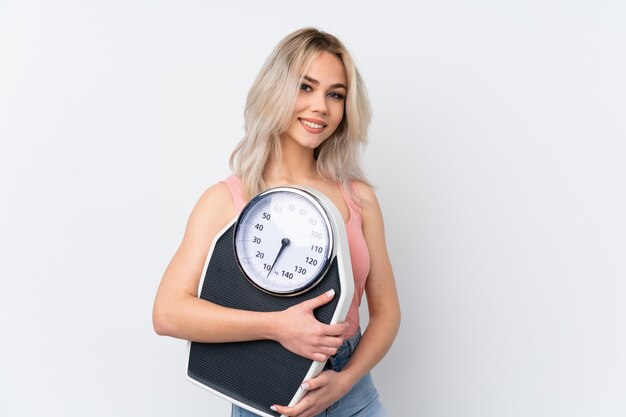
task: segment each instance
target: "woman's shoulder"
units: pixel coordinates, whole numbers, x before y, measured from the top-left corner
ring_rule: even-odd
[[[226,183],[220,181],[208,187],[200,196],[191,214],[191,220],[195,220],[201,223],[214,223],[225,224],[233,217],[234,211],[234,205],[232,196]]]
[[[229,189],[234,188],[242,189],[242,183],[239,177],[233,174],[231,174],[231,175],[224,179],[219,182],[227,185]]]
[[[203,191],[199,198],[199,202],[208,205],[212,205],[223,206],[230,198],[230,194],[229,189],[227,185],[224,181],[220,181],[211,185]]]
[[[202,194],[200,197],[199,202],[204,206],[221,209],[234,208],[237,204],[236,198],[241,196],[242,190],[242,185],[240,180],[236,175],[231,175],[217,182],[208,187]]]
[[[380,216],[380,209],[377,197],[373,186],[363,181],[354,180],[352,183],[353,190],[358,200],[364,222],[365,221],[373,216]]]

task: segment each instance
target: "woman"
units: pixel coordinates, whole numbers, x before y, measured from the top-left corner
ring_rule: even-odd
[[[153,314],[154,330],[159,334],[200,342],[224,342],[272,339],[296,354],[317,361],[330,360],[333,368],[302,384],[307,393],[299,403],[291,407],[279,403],[271,408],[286,416],[313,416],[328,411],[337,416],[386,416],[369,373],[389,349],[399,328],[400,309],[392,271],[385,245],[382,215],[375,195],[362,174],[358,158],[359,147],[365,142],[370,113],[365,88],[348,52],[338,39],[329,34],[308,28],[294,32],[282,40],[269,57],[249,92],[245,112],[245,135],[232,154],[230,162],[234,175],[208,189],[201,197],[191,213],[182,243],[166,270],[157,293]],[[213,237],[240,212],[246,201],[264,189],[281,185],[300,185],[312,187],[324,193],[338,208],[346,223],[355,283],[355,294],[345,323],[326,325],[315,320],[313,310],[333,298],[324,294],[283,311],[266,313],[230,309],[197,298],[197,287]],[[369,311],[369,323],[361,338],[358,309],[364,290],[367,296]],[[233,405],[233,416],[254,414]]]

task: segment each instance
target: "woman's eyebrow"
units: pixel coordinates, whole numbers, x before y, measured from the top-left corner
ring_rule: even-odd
[[[306,75],[304,75],[303,78],[304,79],[315,85],[319,85],[319,81]],[[347,90],[346,86],[342,83],[335,83],[330,86],[330,88],[343,88]]]

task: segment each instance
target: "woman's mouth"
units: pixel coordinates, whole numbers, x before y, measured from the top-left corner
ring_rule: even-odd
[[[319,133],[327,126],[321,121],[308,119],[304,119],[300,118],[299,120],[304,129],[312,133]]]

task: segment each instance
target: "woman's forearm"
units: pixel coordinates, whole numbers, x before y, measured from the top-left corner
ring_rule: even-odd
[[[400,321],[400,313],[398,309],[397,311],[391,311],[384,315],[372,315],[355,352],[346,366],[340,373],[348,382],[350,386],[354,385],[378,363],[381,361],[390,348],[398,332]]]
[[[275,328],[276,320],[272,318],[275,313],[268,313],[227,308],[187,294],[173,297],[168,300],[158,300],[155,304],[153,315],[153,325],[157,334],[169,336],[198,342],[213,343],[254,340],[269,339],[276,332]]]

